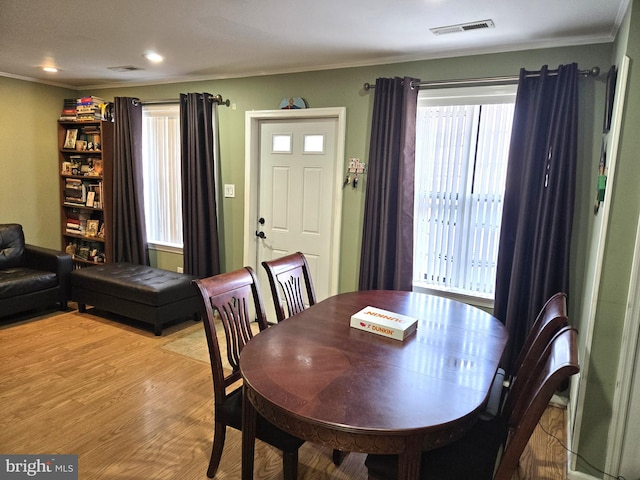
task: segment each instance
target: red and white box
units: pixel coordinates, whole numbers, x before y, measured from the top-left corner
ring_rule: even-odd
[[[368,306],[352,315],[350,325],[352,327],[390,338],[402,341],[416,331],[417,327],[417,319],[412,317],[374,307]]]

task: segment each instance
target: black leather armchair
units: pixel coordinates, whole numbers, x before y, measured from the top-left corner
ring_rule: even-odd
[[[0,224],[0,318],[25,311],[42,308],[58,303],[61,310],[66,310],[70,292],[70,275],[73,265],[71,256],[61,251],[25,244],[24,232],[20,224]]]

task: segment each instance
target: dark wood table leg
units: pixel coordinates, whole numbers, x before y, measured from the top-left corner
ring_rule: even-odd
[[[243,387],[243,400],[242,423],[242,464],[241,466],[242,480],[253,480],[255,440],[257,412],[247,397],[247,389]]]
[[[414,436],[409,438],[408,436],[405,451],[399,455],[398,472],[398,480],[416,480],[420,478],[422,440],[422,436]]]
[[[332,455],[333,462],[336,466],[340,466],[345,458],[347,456],[349,452],[342,451],[337,449],[334,449]]]

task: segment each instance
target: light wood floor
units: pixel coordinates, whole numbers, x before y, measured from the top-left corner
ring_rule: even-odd
[[[210,370],[208,363],[162,348],[165,344],[202,328],[202,324],[189,321],[166,329],[162,337],[157,337],[146,327],[114,320],[112,316],[100,316],[69,311],[46,313],[0,323],[0,452],[19,454],[79,454],[79,478],[83,480],[204,480],[212,441],[212,392]],[[366,479],[363,454],[349,454],[339,469],[331,463],[331,450],[305,442],[300,451],[299,479]],[[565,452],[557,443],[541,431],[536,431],[521,461],[519,479],[565,479]],[[256,442],[255,478],[265,480],[282,478],[281,455],[267,444]],[[240,433],[230,429],[216,479],[240,479]],[[550,408],[541,423],[564,441],[564,409]]]

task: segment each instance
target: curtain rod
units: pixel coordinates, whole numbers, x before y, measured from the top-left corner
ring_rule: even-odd
[[[420,89],[425,88],[450,87],[457,86],[487,84],[504,84],[517,83],[520,76],[497,76],[495,77],[488,77],[464,79],[445,80],[433,81],[411,82],[411,87]],[[585,77],[597,77],[600,73],[600,68],[596,66],[587,70],[578,70],[578,75]],[[371,89],[375,89],[375,85],[367,82],[362,86],[366,92]],[[539,76],[540,72],[527,73],[527,77]],[[550,72],[551,75],[556,75],[558,73]]]
[[[156,100],[152,100],[138,101],[143,105],[160,105],[179,104],[181,100],[177,99],[160,99]],[[214,101],[220,105],[224,105],[228,107],[230,106],[230,100],[228,99],[224,100],[220,94],[214,95],[208,94],[210,99]]]

